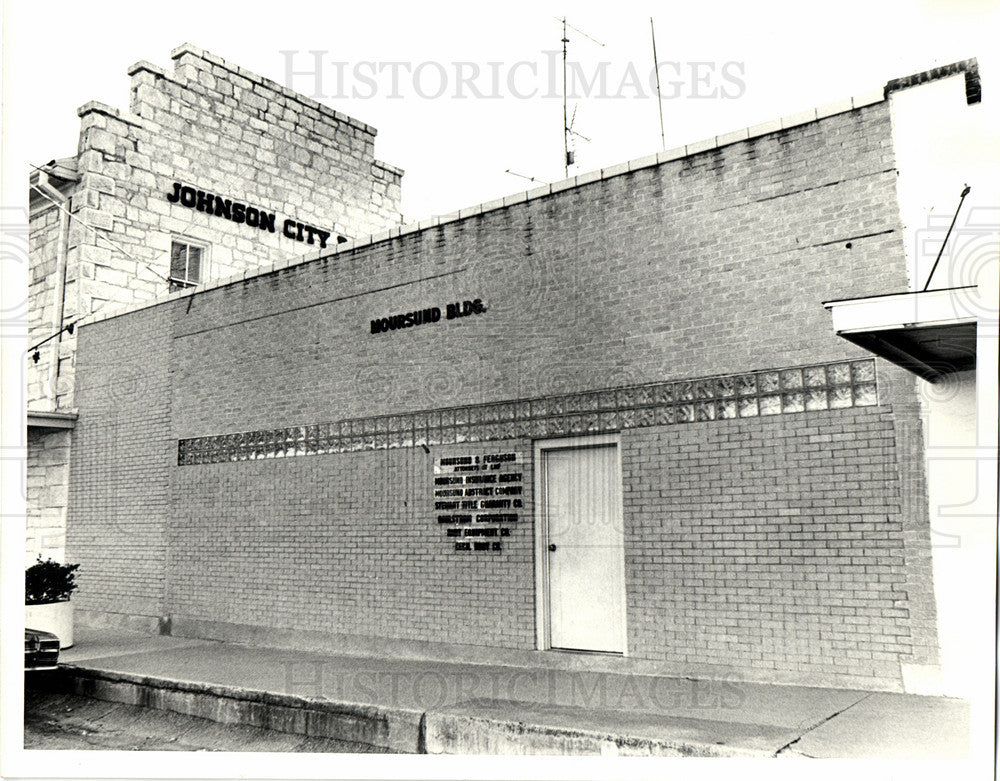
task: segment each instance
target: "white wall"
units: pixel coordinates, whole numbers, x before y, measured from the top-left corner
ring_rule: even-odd
[[[912,289],[923,289],[957,207],[965,184],[971,187],[929,288],[933,289],[976,284],[988,260],[996,261],[998,228],[1000,221],[1000,161],[997,149],[998,112],[987,90],[982,103],[967,105],[964,73],[891,93],[890,102],[901,214],[904,225],[904,237]]]
[[[979,487],[978,462],[975,456],[976,434],[975,372],[962,372],[935,384],[921,386],[924,408],[924,428],[933,570],[942,666],[942,687],[945,692],[967,697],[973,693],[980,674],[986,636],[983,632],[984,610],[993,599],[991,583],[985,579],[990,567],[983,567],[982,557],[990,552],[995,534],[991,515],[981,515],[976,505]]]
[[[983,103],[966,105],[964,74],[892,93],[890,101],[899,185],[899,197],[912,290],[922,290],[943,242],[965,185],[971,186],[929,289],[977,285],[979,293],[970,300],[955,297],[955,318],[977,318],[977,370],[952,375],[935,384],[919,382],[923,410],[934,582],[942,662],[939,692],[973,699],[973,708],[992,711],[992,681],[996,648],[995,625],[996,500],[997,302],[998,227],[1000,223],[1000,167],[996,139],[997,103],[985,82]]]

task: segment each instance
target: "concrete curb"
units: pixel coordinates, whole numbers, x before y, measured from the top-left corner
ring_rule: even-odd
[[[717,723],[708,730],[698,728],[707,723],[688,719],[669,719],[659,724],[652,735],[648,729],[613,729],[591,723],[573,709],[560,708],[561,714],[534,712],[530,705],[501,712],[475,701],[434,712],[342,702],[229,686],[95,669],[66,663],[52,683],[62,691],[105,701],[169,711],[218,723],[244,725],[290,734],[360,743],[398,753],[456,754],[657,756],[664,757],[773,757],[788,738],[777,740],[775,735],[726,735],[724,740],[713,739],[713,733],[729,731]]]
[[[76,665],[64,665],[62,669],[66,688],[73,693],[97,699],[170,711],[225,724],[240,724],[287,733],[363,743],[398,753],[424,753],[423,736],[423,712],[402,708],[388,708],[218,685],[91,669]]]
[[[603,731],[529,723],[510,719],[484,718],[458,713],[427,713],[425,720],[425,749],[427,754],[452,754],[594,756],[697,757],[770,758],[776,757],[776,748],[736,746],[676,737],[639,737]]]

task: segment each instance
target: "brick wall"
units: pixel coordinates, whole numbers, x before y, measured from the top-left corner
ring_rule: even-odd
[[[177,326],[178,368],[189,383],[175,398],[179,437],[465,403],[838,359],[864,354],[832,334],[822,300],[895,290],[906,283],[903,269],[887,261],[900,251],[887,111],[879,105],[429,229],[208,292],[194,301]],[[478,296],[490,307],[486,315],[389,334],[370,335],[370,319]],[[279,379],[242,385],[239,404],[232,404],[232,386],[250,372]],[[203,355],[225,356],[208,365]]]
[[[862,408],[644,430],[629,437],[622,453],[626,502],[630,647],[634,654],[696,668],[742,669],[898,679],[900,658],[909,658],[913,643],[905,575],[904,545],[892,415],[885,408]]]
[[[82,565],[78,575],[79,591],[73,598],[83,619],[94,610],[149,629],[164,614],[166,539],[170,516],[170,461],[177,447],[171,439],[169,394],[172,346],[168,328],[169,308],[157,307],[142,311],[135,319],[117,318],[88,326],[77,355],[81,369],[76,388],[81,415],[73,432],[66,556]],[[87,351],[88,337],[96,349]]]
[[[434,509],[434,460],[449,455],[514,451],[530,456],[530,441],[443,447],[427,454],[422,447],[175,469],[172,493],[177,497],[169,530],[169,612],[189,619],[309,630],[358,636],[529,649],[534,645],[533,539],[529,508],[503,540],[503,552],[458,552]]]
[[[199,619],[329,629],[359,635],[531,649],[534,636],[531,508],[500,559],[455,556],[427,511],[430,459],[456,450],[526,448],[529,438],[587,431],[586,415],[557,427],[477,422],[473,439],[456,419],[481,413],[467,406],[526,400],[530,411],[562,404],[550,396],[857,358],[866,354],[833,334],[823,300],[889,292],[906,284],[885,103],[430,227],[109,320],[127,350],[148,355],[146,329],[170,349],[156,349],[149,373],[170,378],[149,406],[169,412],[169,436],[153,445],[137,444],[123,418],[121,432],[173,481],[161,520],[170,557],[164,612]],[[710,669],[727,666],[744,674],[893,686],[916,645],[932,656],[934,639],[910,625],[927,618],[926,606],[903,589],[911,559],[926,551],[926,521],[901,511],[899,470],[911,468],[911,449],[895,442],[914,385],[899,381],[872,406],[659,427],[648,413],[614,412],[607,427],[623,431],[630,646],[636,658]],[[339,452],[279,458],[177,466],[177,439],[332,423],[347,433]],[[486,313],[385,333],[371,334],[371,319],[475,298],[485,301]],[[418,412],[429,436],[433,416],[451,439],[406,437],[351,418]],[[83,327],[80,348],[90,365],[112,337],[107,325]],[[100,480],[74,489],[84,501],[117,503]],[[231,579],[253,591],[249,603],[232,597]],[[643,389],[613,397],[637,405]],[[97,426],[110,409],[80,426]]]

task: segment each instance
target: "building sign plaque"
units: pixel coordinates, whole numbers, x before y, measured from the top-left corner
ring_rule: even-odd
[[[434,507],[438,523],[448,525],[446,537],[455,538],[454,549],[460,551],[502,551],[502,537],[510,537],[511,529],[504,524],[516,523],[523,508],[523,456],[516,452],[492,454],[472,454],[438,458],[434,465]]]

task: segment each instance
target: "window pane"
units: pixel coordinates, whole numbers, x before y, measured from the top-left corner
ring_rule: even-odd
[[[186,251],[187,247],[183,243],[173,242],[171,248],[170,277],[183,280],[186,275]]]
[[[198,247],[188,246],[188,266],[186,279],[190,282],[195,283],[200,282],[200,270],[202,249]]]

